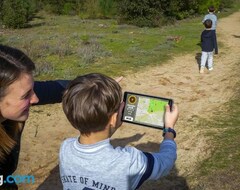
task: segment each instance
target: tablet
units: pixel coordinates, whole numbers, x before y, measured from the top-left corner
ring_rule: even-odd
[[[170,109],[172,108],[173,100],[171,99],[160,97],[143,94],[136,93],[132,92],[124,92],[124,96],[123,100],[125,103],[125,107],[124,107],[121,120],[124,122],[132,123],[134,124],[161,129],[165,128],[164,127],[164,121],[165,107],[167,104],[170,105]]]

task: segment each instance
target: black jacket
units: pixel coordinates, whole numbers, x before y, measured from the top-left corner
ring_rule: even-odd
[[[215,53],[218,54],[218,50],[217,46],[216,35],[215,30],[204,30],[201,35],[201,45],[202,51],[207,52],[213,52],[214,49],[215,51]]]

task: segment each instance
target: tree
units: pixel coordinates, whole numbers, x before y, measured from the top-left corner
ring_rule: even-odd
[[[36,10],[36,7],[35,0],[0,0],[0,20],[1,20],[3,25],[8,28],[21,28],[25,26],[28,21],[32,18]]]
[[[25,7],[25,1],[23,0],[4,0],[2,6],[2,22],[6,27],[11,28],[23,28],[27,21],[27,11]]]

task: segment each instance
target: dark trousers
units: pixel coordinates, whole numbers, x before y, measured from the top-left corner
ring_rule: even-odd
[[[215,37],[216,41],[215,48],[215,54],[218,54],[218,45],[217,41],[216,30],[213,30],[214,32]]]

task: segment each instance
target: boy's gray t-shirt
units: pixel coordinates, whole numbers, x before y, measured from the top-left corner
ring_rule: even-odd
[[[87,145],[80,144],[77,138],[69,138],[62,143],[59,156],[60,177],[63,185],[63,190],[99,190],[97,189],[106,190],[128,190],[136,189],[142,177],[146,172],[148,164],[148,160],[143,152],[133,147],[119,147],[115,148],[110,144],[110,140],[108,139],[101,141],[95,144]],[[162,176],[167,174],[173,166],[176,159],[176,145],[174,141],[170,140],[164,140],[161,145],[160,152],[152,154],[154,161],[154,166],[148,179],[157,179]]]
[[[205,20],[209,19],[212,20],[212,25],[211,29],[214,30],[216,30],[217,22],[217,16],[215,14],[211,13],[210,13],[206,15],[205,15],[203,20],[202,21],[204,24]]]

